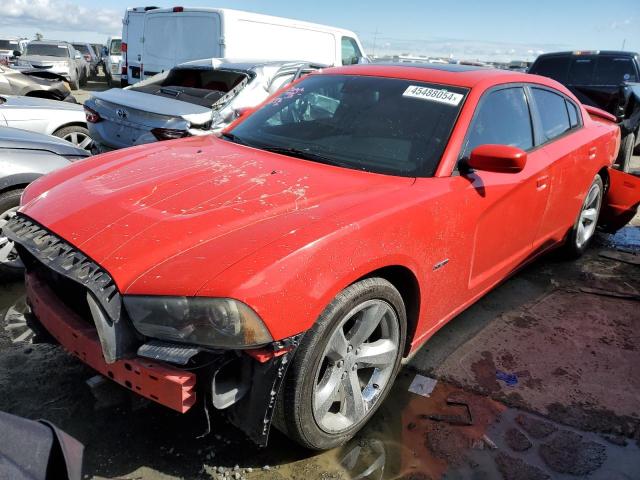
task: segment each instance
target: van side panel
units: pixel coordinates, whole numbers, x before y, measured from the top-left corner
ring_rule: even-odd
[[[225,58],[244,58],[274,60],[302,60],[329,65],[340,65],[340,59],[336,57],[336,42],[339,41],[333,33],[284,23],[274,23],[247,18],[236,18],[225,15]]]
[[[168,70],[176,65],[184,62],[206,58],[220,57],[222,55],[220,41],[220,18],[218,12],[186,12],[168,13],[147,13],[144,31],[143,64],[146,77]]]

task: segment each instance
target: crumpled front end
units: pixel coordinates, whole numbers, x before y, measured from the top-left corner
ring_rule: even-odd
[[[161,341],[145,337],[134,328],[123,305],[122,296],[109,273],[67,242],[30,219],[19,214],[2,229],[15,242],[26,269],[27,296],[32,312],[31,321],[43,327],[68,351],[105,376],[143,397],[182,413],[197,405],[212,406],[225,414],[228,419],[259,445],[266,445],[279,389],[298,345],[301,335],[271,343],[258,349],[226,350]]]

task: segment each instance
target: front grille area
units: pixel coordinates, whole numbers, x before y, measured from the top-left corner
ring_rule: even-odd
[[[28,268],[42,270],[51,286],[62,301],[84,318],[92,319],[86,301],[86,290],[91,291],[113,323],[118,323],[122,315],[122,303],[121,296],[113,279],[106,271],[70,244],[26,216],[18,214],[3,227],[3,233],[17,244],[20,254]]]

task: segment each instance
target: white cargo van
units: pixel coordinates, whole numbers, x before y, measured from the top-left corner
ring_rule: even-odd
[[[188,61],[207,58],[249,59],[256,60],[300,60],[332,66],[359,63],[365,58],[360,41],[352,31],[290,19],[228,9],[173,7],[175,8],[149,10],[144,16],[144,32],[142,42],[141,68],[140,79],[146,78]],[[139,79],[129,76],[129,83],[134,83]],[[127,49],[133,48],[128,44]]]
[[[144,7],[135,7],[127,8],[122,21],[123,25],[122,30],[122,46],[123,64],[127,67],[121,73],[121,86],[124,87],[129,84],[129,79],[133,78],[134,82],[139,81],[140,77],[142,58],[142,51],[144,31],[144,25],[145,13],[159,7],[149,6]]]

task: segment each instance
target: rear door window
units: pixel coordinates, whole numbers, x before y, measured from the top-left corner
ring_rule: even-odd
[[[469,158],[472,150],[478,146],[488,144],[496,144],[514,146],[526,151],[533,147],[533,132],[530,111],[523,87],[513,87],[490,92],[481,102],[469,128],[462,158]]]
[[[541,122],[544,137],[547,141],[556,138],[571,129],[571,125],[566,102],[564,97],[547,90],[536,88],[531,89]]]
[[[570,124],[571,128],[577,127],[581,124],[580,115],[577,106],[572,102],[566,99],[567,111],[568,109]]]
[[[536,61],[530,72],[531,73],[551,78],[561,83],[566,83],[567,81],[569,66],[569,57],[548,57],[547,58],[543,58]]]
[[[634,63],[630,57],[619,57],[604,55],[599,57],[595,73],[595,84],[600,85],[618,85],[624,82],[637,82],[638,78]]]

